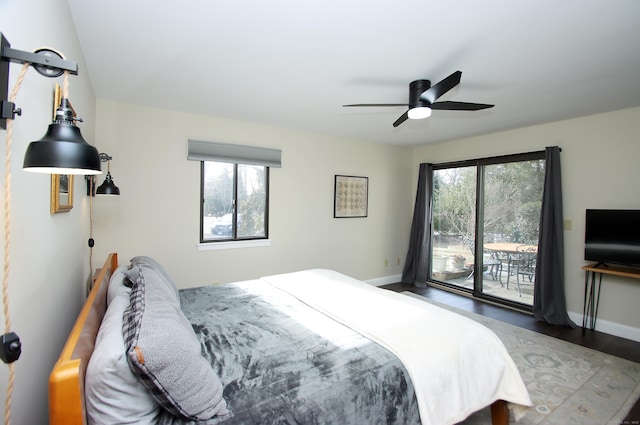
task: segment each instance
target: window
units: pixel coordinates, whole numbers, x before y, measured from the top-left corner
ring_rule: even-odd
[[[234,241],[239,240],[264,239],[268,238],[268,197],[269,167],[262,165],[256,165],[210,161],[201,161],[201,219],[200,242]]]
[[[187,160],[201,162],[200,221],[200,250],[229,248],[236,248],[243,246],[261,246],[268,245],[268,214],[269,176],[270,168],[281,168],[281,150],[269,148],[195,140],[189,139]],[[235,241],[247,241],[245,245]],[[233,242],[228,244],[214,242]]]
[[[532,306],[535,264],[538,242],[545,166],[544,151],[534,153],[434,165],[432,220],[433,224],[430,280],[457,289],[472,292],[474,296],[490,297],[508,304]]]

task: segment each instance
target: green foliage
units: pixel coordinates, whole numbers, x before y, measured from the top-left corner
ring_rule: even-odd
[[[265,167],[256,167],[238,166],[238,213],[240,218],[238,221],[238,236],[264,236],[265,232],[266,189],[266,171]]]
[[[221,217],[233,212],[233,168],[232,164],[225,164],[205,162],[204,199],[203,213],[207,216]]]
[[[211,216],[220,218],[234,214],[234,192],[236,197],[238,237],[264,236],[265,234],[267,168],[262,166],[238,165],[236,174],[236,167],[232,164],[213,162],[205,162],[205,170],[203,196],[203,212],[205,216]]]
[[[434,174],[433,218],[435,231],[444,234],[462,235],[473,239],[473,233],[475,218],[475,191],[476,171],[475,167],[466,167],[443,170],[437,170]]]
[[[482,193],[484,197],[483,212],[484,234],[503,241],[537,244],[544,177],[544,160],[533,160],[489,165],[479,168],[484,173],[483,178],[484,184]],[[476,189],[476,167],[462,167],[435,171],[434,175],[433,220],[435,233],[461,235],[468,244],[475,239]]]

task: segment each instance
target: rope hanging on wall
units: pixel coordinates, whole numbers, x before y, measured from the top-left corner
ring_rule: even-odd
[[[8,345],[7,349],[20,355],[20,343],[15,333],[11,332],[11,324],[9,304],[9,295],[8,291],[9,287],[10,261],[11,235],[11,159],[13,123],[14,119],[8,119],[7,123],[5,147],[5,186],[4,207],[5,211],[4,218],[4,268],[2,290],[3,306],[5,321],[5,335],[3,335],[3,343]],[[4,418],[4,424],[10,425],[11,406],[15,376],[15,369],[14,360],[8,363],[9,369],[9,373],[5,403]],[[30,64],[26,62],[22,68],[13,91],[10,97],[10,101],[14,103]]]
[[[86,287],[86,294],[88,295],[91,290],[93,286],[93,268],[92,264],[93,252],[93,248],[95,244],[93,237],[93,194],[95,183],[95,176],[92,175],[87,177],[89,178],[90,190],[92,191],[89,197],[89,220],[90,224],[88,244],[89,248],[89,276]]]
[[[21,354],[21,343],[17,335],[11,331],[11,325],[9,295],[10,262],[11,246],[11,167],[13,118],[7,118],[7,123],[5,143],[5,170],[4,201],[4,266],[2,288],[2,298],[5,323],[5,333],[1,336],[0,347],[3,361],[8,364],[9,370],[4,413],[4,425],[10,425],[11,419],[11,408],[15,376],[15,362]],[[14,103],[25,77],[27,71],[32,64],[25,61],[22,68],[8,102]],[[63,89],[63,98],[68,98],[69,78],[69,72],[64,70]]]

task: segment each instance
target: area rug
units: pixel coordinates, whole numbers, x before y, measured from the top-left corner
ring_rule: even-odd
[[[528,389],[533,405],[516,425],[570,425],[601,425],[640,424],[640,421],[625,421],[626,415],[640,396],[640,364],[603,353],[489,318],[445,305],[407,291],[405,294],[456,312],[482,324],[492,330],[502,341],[518,367],[522,378]],[[491,425],[490,412],[488,407],[464,420],[463,425]]]

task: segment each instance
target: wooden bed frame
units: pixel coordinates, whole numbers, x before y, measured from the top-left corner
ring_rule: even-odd
[[[117,253],[110,253],[107,258],[102,268],[96,271],[97,274],[92,288],[83,306],[59,357],[53,368],[49,378],[49,416],[50,424],[63,425],[80,425],[87,424],[84,393],[84,381],[87,365],[93,351],[100,324],[106,312],[107,289],[110,278],[118,265]]]
[[[102,268],[98,270],[93,286],[83,306],[59,357],[53,368],[49,378],[49,413],[50,425],[81,425],[87,423],[84,393],[84,381],[87,365],[93,351],[100,324],[106,312],[106,297],[109,281],[111,276],[118,266],[118,258],[116,253],[110,253],[107,258]],[[506,401],[498,400],[491,405],[492,425],[509,425],[509,413]]]

